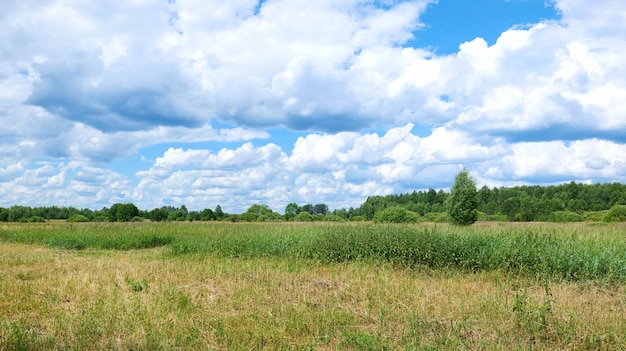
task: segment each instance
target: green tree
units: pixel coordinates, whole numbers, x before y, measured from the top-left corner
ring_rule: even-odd
[[[139,216],[139,210],[135,205],[131,203],[125,204],[121,204],[117,203],[110,208],[108,212],[109,221],[114,222],[127,222],[131,221],[133,217]]]
[[[156,208],[150,211],[149,214],[149,219],[154,222],[157,222],[166,221],[169,215],[167,208],[163,207],[159,208]]]
[[[226,215],[223,211],[220,205],[218,204],[215,209],[214,213],[215,217],[217,220],[221,220],[226,217]]]
[[[0,222],[7,222],[9,219],[9,210],[5,208],[0,208]]]
[[[215,220],[215,215],[213,211],[209,208],[205,208],[200,214],[200,220],[203,221]]]
[[[289,221],[293,219],[299,212],[299,206],[295,203],[290,203],[286,206],[285,211],[284,215],[285,219],[285,220]]]
[[[451,194],[447,203],[448,211],[453,224],[462,225],[470,225],[476,222],[478,215],[478,203],[476,186],[467,169],[464,169],[456,175],[454,184],[451,189]]]
[[[303,211],[299,213],[294,217],[294,221],[299,222],[309,222],[313,221],[313,217],[310,213],[306,211]]]

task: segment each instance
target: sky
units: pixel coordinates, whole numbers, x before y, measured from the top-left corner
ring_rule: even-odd
[[[466,167],[479,186],[549,185],[573,181],[587,183],[626,182],[626,3],[622,0],[262,0],[151,0],[107,1],[59,0],[5,0],[0,3],[0,206],[68,206],[96,209],[130,201],[142,209],[185,205],[190,209],[214,208],[219,204],[226,213],[241,213],[254,204],[264,204],[281,214],[290,201],[302,205],[324,203],[332,209],[360,206],[368,196],[450,188],[458,171]]]

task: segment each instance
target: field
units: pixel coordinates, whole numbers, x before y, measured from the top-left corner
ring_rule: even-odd
[[[431,350],[442,349],[529,350],[611,350],[626,349],[626,229],[623,224],[479,224],[466,228],[436,224],[394,225],[359,224],[237,223],[190,223],[76,224],[54,223],[0,225],[0,350],[138,350],[250,350]]]

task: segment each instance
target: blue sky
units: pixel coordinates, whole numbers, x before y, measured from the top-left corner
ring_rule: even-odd
[[[158,0],[111,3],[50,0],[4,1],[0,7],[0,175],[0,206],[23,205],[35,206],[60,205],[98,209],[119,202],[132,202],[144,209],[184,204],[191,209],[214,208],[219,203],[225,211],[238,214],[254,204],[266,204],[281,214],[288,203],[326,203],[331,209],[358,206],[369,196],[449,187],[458,171],[466,166],[481,187],[573,182],[626,182],[626,14],[626,5],[620,0],[483,0],[332,0],[230,0]]]

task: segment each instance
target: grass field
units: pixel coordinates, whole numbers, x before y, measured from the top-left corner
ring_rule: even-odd
[[[197,349],[337,350],[534,349],[609,350],[626,349],[626,229],[623,224],[478,224],[468,228],[429,224],[412,225],[255,223],[186,223],[80,224],[57,223],[0,225],[0,350],[72,350],[129,349],[164,350]]]

